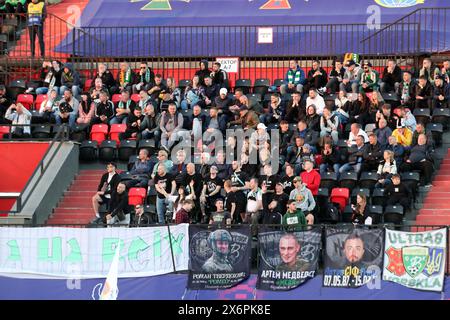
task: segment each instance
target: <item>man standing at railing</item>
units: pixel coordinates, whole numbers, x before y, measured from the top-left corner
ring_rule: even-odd
[[[40,2],[39,0],[33,0],[28,6],[28,28],[30,37],[31,49],[31,56],[34,57],[35,55],[35,44],[36,34],[37,34],[39,41],[41,56],[44,57],[45,53],[44,37],[43,32],[44,28],[44,24],[46,16],[46,7],[44,1]]]

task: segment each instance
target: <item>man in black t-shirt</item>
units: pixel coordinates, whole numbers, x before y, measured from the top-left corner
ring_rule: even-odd
[[[210,167],[210,174],[205,180],[203,184],[202,193],[200,199],[201,209],[203,217],[205,221],[209,221],[209,214],[214,210],[215,200],[220,196],[220,192],[222,185],[221,181],[217,175],[218,173],[218,168],[214,165]]]
[[[196,173],[195,166],[193,163],[188,163],[186,166],[186,173],[182,182],[186,189],[186,196],[193,195],[192,199],[195,205],[191,215],[194,217],[194,221],[198,223],[201,221],[200,199],[203,186],[202,179],[200,175]]]
[[[176,189],[176,183],[174,177],[170,174],[166,172],[165,166],[158,166],[158,171],[154,178],[154,183],[157,194],[156,207],[158,216],[158,220],[159,224],[164,224],[166,212],[167,210],[171,211],[172,203],[168,201],[169,196],[174,194]]]
[[[231,191],[235,193],[236,200],[241,204],[243,202],[243,209],[240,214],[242,221],[245,219],[246,203],[247,205],[246,195],[246,191],[250,189],[250,182],[249,184],[250,179],[249,175],[245,172],[241,170],[241,164],[237,161],[233,161],[232,166],[233,172],[230,178],[232,185]],[[236,219],[236,216],[233,217]]]
[[[245,195],[241,192],[232,192],[232,184],[231,180],[227,180],[224,182],[225,198],[225,209],[231,213],[231,217],[234,224],[242,222],[242,216],[245,216],[246,204],[246,199]]]
[[[295,177],[294,171],[294,167],[292,165],[288,164],[286,166],[285,173],[286,173],[280,180],[280,181],[283,185],[284,191],[288,196],[295,187],[293,181]]]
[[[275,193],[272,197],[272,201],[277,201],[278,207],[278,211],[283,215],[287,210],[287,204],[289,200],[289,196],[284,192],[283,186],[284,185],[280,182],[276,184],[275,189]]]
[[[261,188],[264,184],[267,188],[267,192],[273,194],[275,191],[275,186],[278,181],[278,177],[277,176],[272,174],[272,169],[271,165],[267,164],[264,167],[264,175],[261,175],[259,181]]]
[[[224,202],[222,198],[217,198],[215,202],[215,205],[217,209],[216,212],[211,213],[209,224],[222,224],[220,225],[227,224],[227,225],[231,224],[231,215],[229,211],[225,211],[224,208]]]

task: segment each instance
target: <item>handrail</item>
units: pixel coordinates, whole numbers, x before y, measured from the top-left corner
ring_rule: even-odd
[[[371,35],[361,40],[360,43],[366,42],[368,40],[382,32],[386,30],[392,26],[397,24],[403,20],[407,18],[408,18],[414,14],[418,13],[419,11],[430,10],[450,10],[450,7],[438,7],[440,8],[434,7],[423,7],[417,9],[402,17],[389,24]]]
[[[58,144],[58,145],[45,166],[44,162],[57,141],[63,142],[68,140],[68,127],[64,124],[59,126],[57,132],[51,141],[44,155],[40,161],[30,177],[27,181],[24,188],[20,193],[16,201],[16,210],[0,210],[0,213],[6,213],[13,214],[20,213],[28,201],[31,195],[41,180],[47,169],[61,147],[62,143]],[[32,181],[34,180],[40,170],[39,176],[36,182],[32,185],[31,189],[27,195],[25,199],[23,199],[24,195]],[[28,126],[39,126],[41,125],[31,124],[29,125],[4,125],[6,126],[10,126],[10,135],[12,127],[17,126],[23,127]],[[14,139],[14,141],[30,141],[29,137],[28,139]],[[49,125],[52,126],[57,126],[55,125]]]

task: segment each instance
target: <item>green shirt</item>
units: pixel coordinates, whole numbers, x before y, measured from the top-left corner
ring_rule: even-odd
[[[301,231],[305,228],[301,228],[307,225],[306,219],[304,213],[300,210],[296,210],[295,213],[291,213],[287,212],[283,217],[282,222],[283,225],[285,225],[287,230],[290,231]]]

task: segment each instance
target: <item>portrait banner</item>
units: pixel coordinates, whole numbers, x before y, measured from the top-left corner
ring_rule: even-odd
[[[251,237],[249,226],[243,226],[228,228],[220,228],[209,226],[203,226],[189,225],[189,274],[187,288],[196,290],[205,289],[220,289],[231,288],[249,277],[250,273]]]
[[[270,231],[260,232],[258,237],[259,245],[259,263],[257,289],[279,291],[294,289],[309,279],[315,277],[317,269],[321,246],[321,228],[315,228],[311,230],[288,233],[283,231]]]
[[[324,266],[323,287],[359,287],[381,278],[381,270],[383,263],[383,229],[370,229],[365,227],[343,226],[341,227],[330,227],[326,229],[326,237],[324,261]]]
[[[410,288],[428,291],[435,291],[439,292],[443,291],[447,245],[447,230],[444,228],[436,230],[423,232],[407,232],[395,231],[387,229],[386,234],[384,256],[383,280],[395,282]]]

